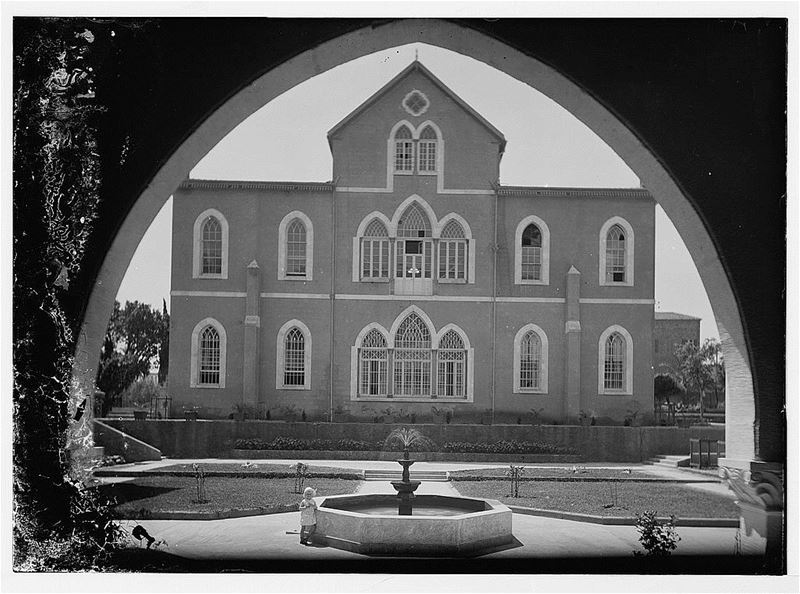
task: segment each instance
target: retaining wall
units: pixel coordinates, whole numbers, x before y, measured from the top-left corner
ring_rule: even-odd
[[[689,455],[689,438],[717,439],[724,440],[724,426],[682,428],[674,427],[572,426],[422,424],[415,424],[416,429],[440,445],[448,441],[460,441],[473,443],[504,440],[533,441],[575,448],[584,462],[640,462],[656,455]],[[306,439],[356,439],[373,442],[383,440],[395,428],[406,426],[402,424],[318,423],[273,421],[148,420],[144,421],[104,419],[103,422],[158,448],[165,456],[191,458],[228,456],[236,439],[262,439],[268,441],[278,436]]]
[[[152,445],[152,441],[135,437],[137,433],[122,427],[118,427],[109,422],[104,422],[96,419],[93,423],[94,441],[96,446],[103,446],[105,455],[119,455],[125,458],[125,462],[150,461],[157,461],[161,459],[161,451]]]

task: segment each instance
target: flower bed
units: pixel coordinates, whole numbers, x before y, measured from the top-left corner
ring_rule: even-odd
[[[388,451],[383,442],[377,443],[351,439],[340,439],[336,440],[324,439],[302,439],[286,437],[277,437],[269,441],[258,439],[237,439],[234,444],[234,450],[277,450],[306,451],[310,450],[321,451],[349,452],[360,451]],[[534,454],[557,455],[578,455],[577,449],[541,442],[501,440],[491,443],[445,442],[441,448],[425,450],[433,452],[475,454]],[[412,443],[411,451],[417,450]]]

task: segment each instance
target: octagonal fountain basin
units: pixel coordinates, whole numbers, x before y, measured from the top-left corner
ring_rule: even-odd
[[[412,515],[398,515],[398,499],[396,494],[333,495],[318,500],[317,529],[313,537],[315,542],[361,554],[403,556],[473,556],[485,553],[499,546],[512,543],[512,512],[508,507],[495,500],[490,500],[434,495],[418,495],[414,498]]]

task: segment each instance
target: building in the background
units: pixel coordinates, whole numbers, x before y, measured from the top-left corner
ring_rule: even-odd
[[[653,375],[669,374],[677,367],[678,362],[674,354],[676,347],[687,341],[691,341],[700,346],[700,327],[701,319],[683,314],[668,312],[655,312],[653,335]]]
[[[585,414],[620,422],[630,409],[651,410],[653,396],[654,200],[645,189],[597,189],[500,186],[499,165],[506,145],[503,135],[416,61],[332,129],[327,136],[333,156],[333,181],[323,183],[186,180],[174,195],[169,388],[175,407],[199,407],[202,417],[227,417],[239,402],[269,410],[272,419],[305,412],[307,419],[373,417],[388,412],[415,414],[419,420],[449,409],[457,422],[486,418],[512,422],[535,411],[541,418],[568,421]]]

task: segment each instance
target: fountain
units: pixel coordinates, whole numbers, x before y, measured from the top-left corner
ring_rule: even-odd
[[[401,481],[390,481],[397,492],[397,498],[399,499],[398,512],[399,515],[412,515],[412,501],[415,497],[414,493],[420,484],[420,481],[411,481],[409,468],[416,461],[409,458],[409,447],[417,441],[421,441],[419,433],[412,429],[403,428],[394,432],[387,438],[387,442],[395,441],[392,439],[395,434],[403,446],[403,458],[396,461],[403,467]]]
[[[386,440],[387,446],[398,441],[403,447],[403,457],[397,461],[403,468],[401,481],[390,481],[397,494],[340,495],[317,498],[317,530],[312,540],[337,548],[370,555],[418,556],[475,556],[513,542],[511,509],[497,501],[453,496],[414,494],[421,482],[410,478],[410,467],[416,461],[409,458],[409,447],[427,439],[414,429],[403,429],[394,430]]]

